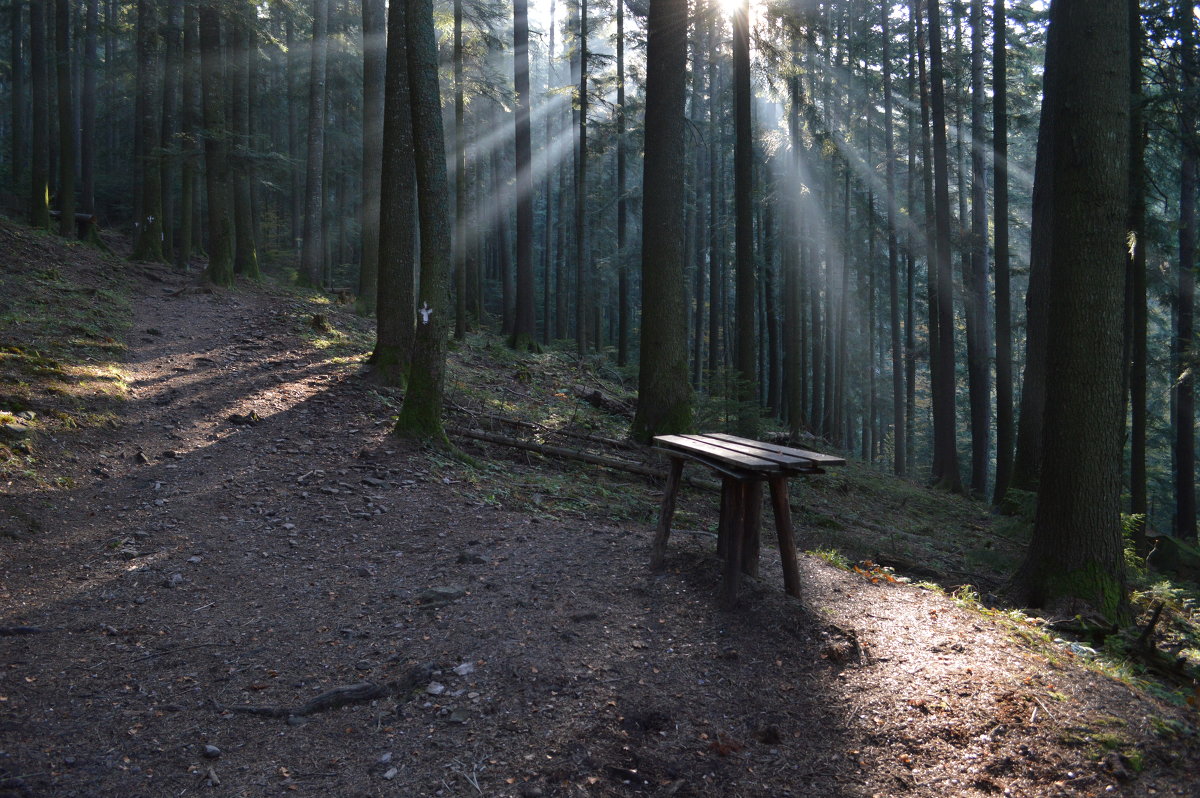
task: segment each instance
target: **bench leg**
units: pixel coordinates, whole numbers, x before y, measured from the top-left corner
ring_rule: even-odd
[[[783,570],[786,594],[799,598],[801,594],[800,577],[797,560],[798,556],[793,533],[786,476],[771,476],[770,481],[770,489],[776,524],[776,528]]]
[[[723,494],[728,493],[729,501],[723,511],[722,526],[725,538],[724,571],[721,598],[721,602],[727,609],[736,606],[741,581],[743,554],[745,543],[747,501],[742,482],[727,478],[726,483],[729,490],[723,489]]]
[[[751,480],[743,483],[742,488],[744,506],[743,511],[742,562],[742,573],[754,577],[758,577],[762,499],[762,482],[758,480]]]
[[[734,519],[739,499],[740,481],[731,477],[725,476],[722,481],[720,503],[717,549],[717,556],[723,559],[727,558],[730,548],[730,541],[735,537],[735,524]]]
[[[670,466],[661,507],[659,521],[652,547],[650,566],[652,570],[658,570],[662,568],[665,559],[666,549],[675,507],[676,496],[681,477],[683,466],[683,458],[671,457]]]

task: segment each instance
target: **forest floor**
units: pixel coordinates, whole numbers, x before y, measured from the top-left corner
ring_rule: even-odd
[[[716,496],[702,485],[685,491],[664,574],[650,574],[646,561],[662,483],[596,466],[455,438],[470,459],[416,446],[388,434],[399,394],[374,384],[362,361],[370,326],[344,307],[273,284],[213,290],[166,266],[136,265],[0,221],[0,372],[5,441],[0,522],[0,796],[324,795],[329,796],[1200,796],[1197,710],[1151,683],[1104,668],[1079,644],[1054,641],[1037,618],[991,608],[1001,563],[1018,549],[981,505],[935,494],[860,464],[795,485],[793,502],[802,549],[803,600],[784,595],[777,553],[764,549],[760,580],[748,580],[736,610],[718,608],[719,567],[711,550]],[[577,398],[577,385],[618,395],[620,381],[596,360],[581,370],[561,354],[517,355],[479,335],[453,351],[449,393],[455,427],[481,427],[489,418],[552,440],[555,428],[598,439],[625,423],[619,396],[598,409]]]

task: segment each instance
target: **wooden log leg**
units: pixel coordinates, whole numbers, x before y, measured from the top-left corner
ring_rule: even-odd
[[[736,480],[729,480],[734,483],[730,495],[730,505],[726,514],[727,539],[721,601],[726,608],[731,608],[736,605],[739,591],[742,571],[742,558],[744,547],[746,504],[742,483]]]
[[[650,568],[657,571],[662,568],[664,562],[671,524],[675,507],[676,496],[680,482],[683,466],[683,458],[672,457],[660,511],[659,522],[652,547]]]
[[[762,482],[756,479],[744,482],[742,486],[744,511],[742,549],[742,572],[747,575],[757,577],[759,567],[760,535],[762,508]]]
[[[801,587],[799,570],[797,560],[798,556],[792,526],[789,498],[787,488],[787,477],[780,475],[770,477],[770,490],[775,519],[786,593],[797,598],[801,597]]]
[[[722,481],[717,546],[717,556],[723,559],[727,557],[734,532],[732,520],[737,502],[737,493],[741,484],[739,480],[726,476]]]

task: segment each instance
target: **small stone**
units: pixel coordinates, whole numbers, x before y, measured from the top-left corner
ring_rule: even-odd
[[[466,595],[466,588],[461,586],[440,586],[429,588],[421,592],[416,598],[420,603],[436,607],[444,606]]]
[[[181,573],[173,573],[163,582],[163,586],[169,588],[174,588],[184,584],[185,580]]]
[[[139,451],[135,456],[135,460],[140,464],[149,464],[150,460],[143,452]]]
[[[458,708],[452,711],[448,719],[448,723],[459,724],[465,724],[469,717],[469,714],[465,708]]]
[[[218,759],[222,754],[221,749],[214,745],[207,744],[203,747],[202,754],[206,759]]]
[[[454,673],[460,676],[465,676],[475,672],[475,665],[471,662],[464,662],[453,669]]]
[[[198,564],[202,561],[203,557],[196,555],[188,558],[187,562],[191,564]]]
[[[431,682],[426,689],[426,693],[436,696],[443,694],[446,690],[446,686],[438,682]]]
[[[387,780],[391,780],[395,778],[398,773],[398,769],[394,767],[387,770],[383,775],[383,779]]]
[[[380,756],[378,760],[377,759],[378,764],[389,764],[392,760],[393,756],[392,752],[386,752]]]

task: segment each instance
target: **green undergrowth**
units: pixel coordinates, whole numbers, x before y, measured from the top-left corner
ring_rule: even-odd
[[[126,397],[128,388],[122,363],[132,316],[127,264],[112,254],[0,219],[0,258],[6,265],[0,276],[0,429],[0,477],[34,480],[47,486],[61,486],[62,480],[44,472],[38,454],[40,437],[83,428],[109,426],[115,423],[115,406]]]

